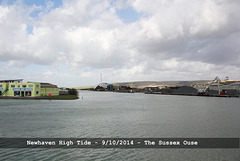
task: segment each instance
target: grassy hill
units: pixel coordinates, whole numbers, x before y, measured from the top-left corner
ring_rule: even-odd
[[[81,90],[85,90],[95,87],[93,86],[83,86],[81,87],[74,87],[74,89]]]
[[[202,83],[209,82],[209,80],[197,80],[195,81],[145,81],[129,82],[125,82],[113,83],[113,84],[125,86],[129,86],[137,88],[150,87],[168,86],[177,86],[190,85],[198,83]]]
[[[125,86],[129,86],[135,88],[153,87],[166,86],[177,86],[190,85],[198,83],[203,83],[210,82],[210,80],[195,80],[193,81],[143,81],[127,82],[123,82],[109,83],[109,84]],[[81,90],[93,88],[95,86],[85,86],[83,87],[75,87],[75,89],[79,89]]]

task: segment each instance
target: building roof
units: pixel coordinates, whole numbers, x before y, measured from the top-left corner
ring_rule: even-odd
[[[41,88],[58,88],[57,85],[52,84],[48,83],[39,83],[41,84]]]
[[[100,87],[107,88],[108,84],[109,83],[103,83],[105,82],[101,83],[95,86],[94,89],[98,87],[99,86]]]
[[[6,80],[0,80],[1,81],[13,81],[18,80],[16,81],[20,80],[24,80],[22,79],[8,79]]]
[[[0,80],[0,82],[13,82],[18,81],[22,82],[24,80],[22,79],[10,79],[6,80]]]
[[[29,83],[40,83],[41,84],[41,88],[58,88],[57,85],[52,84],[50,83],[36,82],[26,82]]]

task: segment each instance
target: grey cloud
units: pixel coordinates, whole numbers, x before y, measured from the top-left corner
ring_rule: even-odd
[[[6,62],[19,60],[25,63],[46,65],[63,64],[76,71],[83,69],[101,70],[112,69],[116,70],[115,74],[115,78],[125,77],[128,78],[135,78],[134,74],[139,75],[139,79],[143,79],[144,75],[157,79],[162,74],[173,74],[181,73],[189,76],[194,73],[206,73],[209,69],[218,70],[213,66],[231,66],[240,67],[239,59],[240,25],[239,21],[240,15],[238,11],[239,1],[214,0],[192,1],[185,0],[175,1],[163,1],[166,3],[161,3],[157,0],[147,1],[147,4],[143,4],[141,0],[127,1],[125,5],[131,5],[135,10],[143,15],[139,20],[130,24],[124,24],[116,15],[114,6],[108,1],[81,1],[74,0],[70,1],[63,1],[63,5],[58,8],[52,9],[47,11],[40,7],[35,7],[40,13],[37,18],[31,18],[30,13],[34,11],[34,7],[25,8],[14,10],[15,5],[9,6],[3,6],[10,11],[5,15],[0,18],[0,36],[2,37],[0,41],[0,62]],[[29,33],[28,28],[30,24],[33,29],[32,33]],[[196,63],[199,67],[194,67]]]
[[[166,60],[167,59],[176,58],[188,61],[197,61],[219,65],[234,65],[239,67],[239,52],[238,43],[240,40],[239,34],[240,30],[240,24],[238,20],[240,19],[240,14],[238,11],[238,7],[233,3],[229,3],[229,1],[214,1],[199,1],[200,5],[190,2],[191,5],[196,7],[199,6],[198,12],[194,11],[193,16],[188,16],[189,12],[181,13],[178,15],[172,13],[172,8],[177,8],[176,5],[182,6],[190,1],[184,1],[175,2],[177,1],[165,2],[170,3],[169,8],[161,12],[152,10],[146,7],[142,6],[142,10],[151,12],[153,14],[148,18],[141,19],[144,21],[148,21],[153,16],[157,17],[160,19],[154,18],[159,29],[162,33],[163,37],[155,38],[145,38],[143,33],[142,39],[135,41],[133,45],[139,53],[161,60],[162,59]],[[159,13],[163,14],[174,14],[166,17],[171,18],[169,21],[164,19]],[[173,25],[177,27],[181,26],[182,30],[175,29],[174,27],[170,27],[167,31],[167,27]],[[173,39],[169,38],[171,32],[176,35]],[[162,22],[168,22],[170,24],[165,24]],[[175,10],[177,12],[183,8]],[[186,11],[191,11],[191,9],[186,9]],[[144,26],[140,29],[144,31]],[[206,12],[206,14],[201,12],[201,11]],[[202,6],[206,7],[201,9]]]

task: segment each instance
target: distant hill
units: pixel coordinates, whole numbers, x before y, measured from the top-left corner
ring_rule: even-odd
[[[113,83],[111,84],[125,86],[130,86],[136,88],[152,87],[167,86],[177,86],[190,85],[198,83],[203,83],[210,82],[210,80],[197,80],[193,81],[144,81],[128,82],[123,82]]]
[[[93,86],[84,86],[82,87],[74,87],[74,89],[81,90],[85,90],[95,87]]]
[[[133,88],[137,88],[152,87],[170,86],[186,86],[196,84],[202,84],[211,82],[213,80],[195,80],[191,81],[144,81],[126,82],[120,82],[110,83],[108,84],[113,84],[115,86],[129,86]],[[221,83],[224,84],[228,84],[236,82],[240,82],[240,80],[221,80]],[[84,87],[75,87],[75,89],[81,89],[81,90],[93,88],[95,86],[86,86]]]

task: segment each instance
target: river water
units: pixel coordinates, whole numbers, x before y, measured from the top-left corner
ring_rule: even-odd
[[[105,138],[182,138],[240,138],[240,98],[223,98],[183,96],[157,95],[150,95],[139,93],[121,93],[103,92],[79,91],[80,100],[10,100],[0,99],[0,137],[5,138]],[[0,151],[0,160],[103,160],[207,160],[211,161],[218,160],[224,160],[239,161],[240,157],[240,149],[153,149],[149,148],[141,149],[120,149],[116,148],[104,149],[84,149],[80,148],[70,149],[37,149],[25,148],[6,149],[2,148]]]

